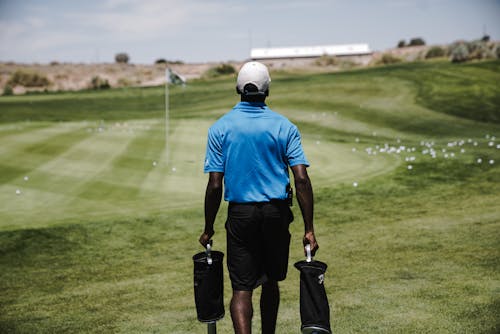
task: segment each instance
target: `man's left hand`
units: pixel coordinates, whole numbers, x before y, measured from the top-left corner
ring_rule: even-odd
[[[213,231],[204,231],[201,235],[199,239],[200,244],[201,244],[205,249],[207,245],[212,237],[215,233],[215,231],[211,230]]]

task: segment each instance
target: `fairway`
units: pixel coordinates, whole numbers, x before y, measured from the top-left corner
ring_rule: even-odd
[[[76,221],[119,218],[152,214],[175,208],[196,208],[201,205],[206,181],[202,164],[205,152],[206,134],[211,122],[200,120],[175,120],[171,125],[168,147],[165,140],[164,119],[145,120],[130,120],[123,122],[70,122],[48,124],[40,122],[20,123],[13,132],[11,126],[4,126],[0,131],[9,132],[2,137],[1,153],[5,160],[2,164],[4,182],[0,187],[0,201],[4,204],[0,212],[5,222],[0,229],[39,227]],[[362,179],[392,170],[398,165],[398,159],[383,157],[371,159],[365,155],[353,153],[350,145],[317,140],[304,139],[304,144],[313,167],[310,172],[320,187],[331,186],[339,182]],[[334,163],[330,160],[335,156],[343,156],[342,160]],[[167,146],[169,159],[167,164]]]
[[[326,286],[331,305],[331,317],[333,333],[494,333],[500,330],[500,114],[500,61],[458,64],[437,61],[322,74],[275,72],[268,105],[299,125],[315,194],[315,224],[320,246],[317,259],[328,263]],[[196,321],[192,282],[192,255],[202,249],[196,242],[203,226],[203,201],[207,177],[203,172],[207,129],[239,100],[234,93],[234,77],[224,77],[210,80],[194,80],[185,87],[171,86],[169,127],[166,139],[164,87],[138,88],[0,97],[0,295],[0,333],[51,333],[74,332],[115,333],[204,333],[207,327]],[[301,240],[303,227],[298,205],[294,206],[289,277],[283,283],[277,333],[299,333],[300,321],[298,310],[298,275],[292,263],[302,259]],[[216,223],[215,248],[225,252],[224,203]],[[219,333],[232,333],[228,309],[230,286],[226,271],[226,316],[218,325]],[[258,306],[255,302],[254,331],[260,331]]]

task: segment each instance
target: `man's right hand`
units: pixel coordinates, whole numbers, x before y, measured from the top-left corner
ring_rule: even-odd
[[[200,244],[205,248],[206,248],[207,244],[208,244],[212,237],[215,233],[215,231],[211,230],[213,231],[204,231],[201,235],[199,239]]]
[[[319,246],[316,240],[314,232],[306,232],[304,236],[303,241],[304,246],[308,244],[311,246],[311,255],[314,256],[316,252],[319,248]],[[306,256],[306,252],[304,248],[304,253]]]

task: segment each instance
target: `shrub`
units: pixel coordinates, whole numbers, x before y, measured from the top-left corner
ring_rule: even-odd
[[[397,45],[398,48],[402,48],[406,46],[406,44],[405,40],[400,40]]]
[[[450,47],[450,55],[451,61],[455,63],[467,61],[469,56],[469,52],[467,46],[462,42],[460,43],[456,43]]]
[[[331,66],[338,65],[338,61],[336,57],[334,56],[329,56],[325,54],[314,61],[315,65],[320,66]]]
[[[493,58],[493,55],[486,42],[485,42],[481,40],[478,40],[470,42],[466,43],[469,54],[468,59],[471,60],[476,59],[480,59]]]
[[[8,80],[7,84],[13,87],[17,86],[34,87],[41,87],[48,86],[50,83],[48,79],[44,76],[35,72],[30,72],[18,70],[18,71],[14,72],[10,79]]]
[[[107,79],[104,79],[98,76],[95,76],[91,79],[90,88],[93,89],[97,90],[102,89],[109,89],[110,87],[110,85]]]
[[[129,62],[129,57],[127,53],[123,53],[123,52],[115,55],[115,62],[120,63],[125,63],[125,64]]]
[[[376,63],[381,64],[387,65],[389,64],[393,64],[397,63],[402,62],[402,59],[395,56],[390,53],[386,53],[384,54],[383,54],[379,61]]]
[[[12,86],[11,86],[7,84],[4,88],[3,93],[4,96],[9,96],[14,94]]]
[[[437,46],[432,46],[427,52],[425,56],[426,59],[432,58],[443,57],[446,55],[446,51],[444,48]]]
[[[158,59],[155,61],[155,64],[166,64],[167,62],[167,60],[162,58]]]
[[[425,41],[421,38],[420,37],[416,38],[412,38],[409,43],[408,46],[420,46],[425,45]]]
[[[219,65],[211,68],[206,71],[205,74],[206,77],[217,77],[222,75],[226,75],[236,73],[235,69],[232,65],[228,64],[221,64]]]

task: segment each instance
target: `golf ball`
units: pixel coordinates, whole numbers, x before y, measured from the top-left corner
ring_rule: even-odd
[[[494,160],[492,158],[490,161],[489,159],[489,164],[494,164]]]
[[[358,183],[357,182],[353,182],[353,186],[356,187],[358,186]]]
[[[176,168],[174,166],[172,169],[172,172],[176,172]]]
[[[412,165],[408,165],[407,169],[408,167],[408,170],[412,170],[413,168],[413,166]]]
[[[28,181],[29,179],[29,177],[28,176],[24,176],[24,181]]]
[[[478,164],[481,164],[482,163],[482,159],[480,158],[478,158],[477,161]]]
[[[18,188],[16,191],[16,195],[20,195],[21,193],[21,192]]]
[[[157,162],[155,161],[153,161],[152,165],[155,166],[157,165]]]

